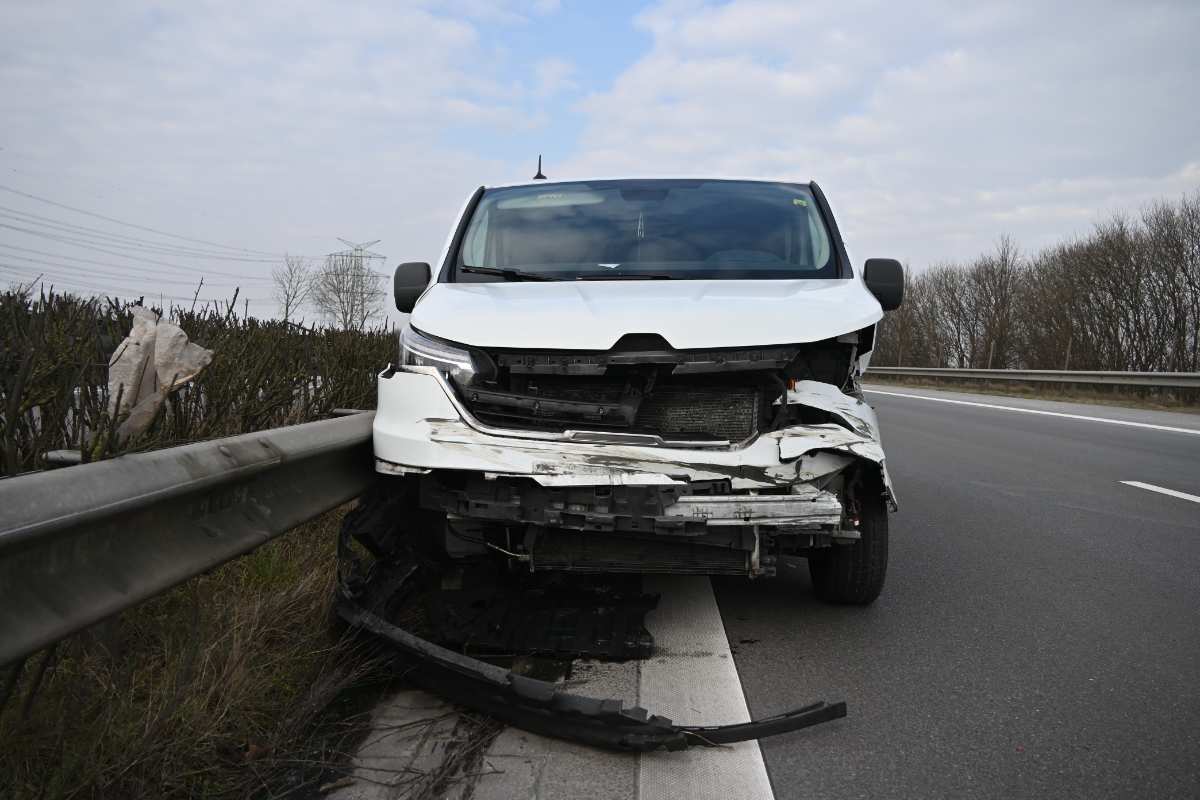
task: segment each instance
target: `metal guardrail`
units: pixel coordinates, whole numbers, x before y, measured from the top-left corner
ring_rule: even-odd
[[[865,375],[891,375],[911,377],[989,381],[1046,382],[1088,385],[1118,385],[1153,388],[1187,388],[1200,389],[1200,372],[1138,372],[1104,371],[1028,370],[896,367],[879,367],[871,366]]]
[[[361,494],[374,478],[370,441],[373,412],[270,430],[0,480],[0,665],[8,664],[249,551],[304,522]]]

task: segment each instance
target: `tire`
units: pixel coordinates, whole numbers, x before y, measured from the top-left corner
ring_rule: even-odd
[[[824,602],[846,605],[870,605],[879,595],[885,583],[888,557],[888,524],[886,502],[877,484],[863,494],[860,510],[860,539],[852,545],[833,545],[808,557],[809,569],[816,596]]]

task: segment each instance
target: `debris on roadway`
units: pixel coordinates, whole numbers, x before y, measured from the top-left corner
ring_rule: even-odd
[[[740,724],[684,727],[640,707],[625,707],[621,700],[586,697],[565,692],[559,684],[524,675],[431,641],[438,630],[463,646],[462,633],[473,625],[461,617],[464,609],[481,603],[484,610],[509,608],[491,618],[503,621],[484,649],[495,650],[500,642],[524,646],[537,642],[531,650],[504,654],[600,654],[603,649],[635,658],[652,645],[639,616],[653,607],[653,599],[621,587],[572,588],[542,584],[525,576],[492,575],[495,592],[479,591],[468,603],[459,595],[462,575],[447,574],[446,565],[420,551],[420,523],[398,513],[402,499],[376,487],[346,517],[339,540],[339,616],[353,626],[384,639],[400,652],[405,662],[405,677],[422,688],[524,730],[618,751],[682,750],[692,746],[718,746],[792,731],[846,716],[845,702],[819,702],[772,717]],[[512,610],[550,598],[569,596],[575,604],[559,613],[534,614],[542,627],[517,635]],[[597,626],[595,622],[617,611],[626,626],[634,622],[635,634],[621,633],[617,642],[603,640],[621,626]],[[426,638],[405,628],[427,631]],[[566,621],[566,629],[554,628]]]

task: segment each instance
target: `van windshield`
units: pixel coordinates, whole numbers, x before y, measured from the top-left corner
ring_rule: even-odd
[[[550,184],[485,190],[460,245],[451,281],[618,279],[780,279],[837,277],[837,270],[828,232],[808,186],[748,181],[702,180],[617,180]]]

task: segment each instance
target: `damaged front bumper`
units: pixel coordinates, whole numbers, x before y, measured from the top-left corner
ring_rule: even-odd
[[[473,418],[441,375],[431,371],[401,371],[390,368],[379,376],[379,404],[373,428],[377,472],[393,475],[424,475],[421,506],[444,511],[451,523],[504,525],[510,545],[515,538],[530,568],[758,575],[773,572],[773,562],[762,546],[764,537],[785,537],[796,548],[825,546],[858,538],[838,478],[852,466],[878,470],[888,502],[895,505],[873,410],[865,402],[821,381],[798,381],[785,395],[786,404],[818,411],[833,422],[789,426],[762,434],[741,445],[716,447],[702,443],[665,444],[640,434],[567,430],[559,433],[494,429]],[[596,536],[609,536],[600,549]]]
[[[384,475],[419,476],[405,486],[419,486],[421,508],[444,511],[450,526],[503,528],[504,555],[526,561],[530,569],[761,574],[772,568],[762,546],[770,537],[854,538],[838,479],[852,466],[879,471],[889,501],[891,494],[871,408],[828,384],[800,381],[785,400],[821,410],[838,421],[794,426],[762,434],[741,446],[667,445],[633,435],[568,430],[558,434],[493,429],[471,417],[439,374],[389,369],[380,375],[374,442],[377,471]],[[403,591],[420,577],[412,549],[423,534],[421,516],[405,512],[411,499],[384,482],[376,506],[366,502],[344,525],[339,548],[339,616],[354,626],[388,640],[405,658],[407,677],[422,687],[529,731],[613,750],[635,752],[723,745],[793,731],[846,716],[845,702],[815,703],[786,713],[745,723],[714,726],[683,726],[640,707],[626,708],[620,700],[585,697],[564,691],[560,685],[527,677],[440,646],[404,628],[412,600]],[[501,549],[475,530],[467,530],[463,540]],[[352,535],[371,555],[354,553]]]

